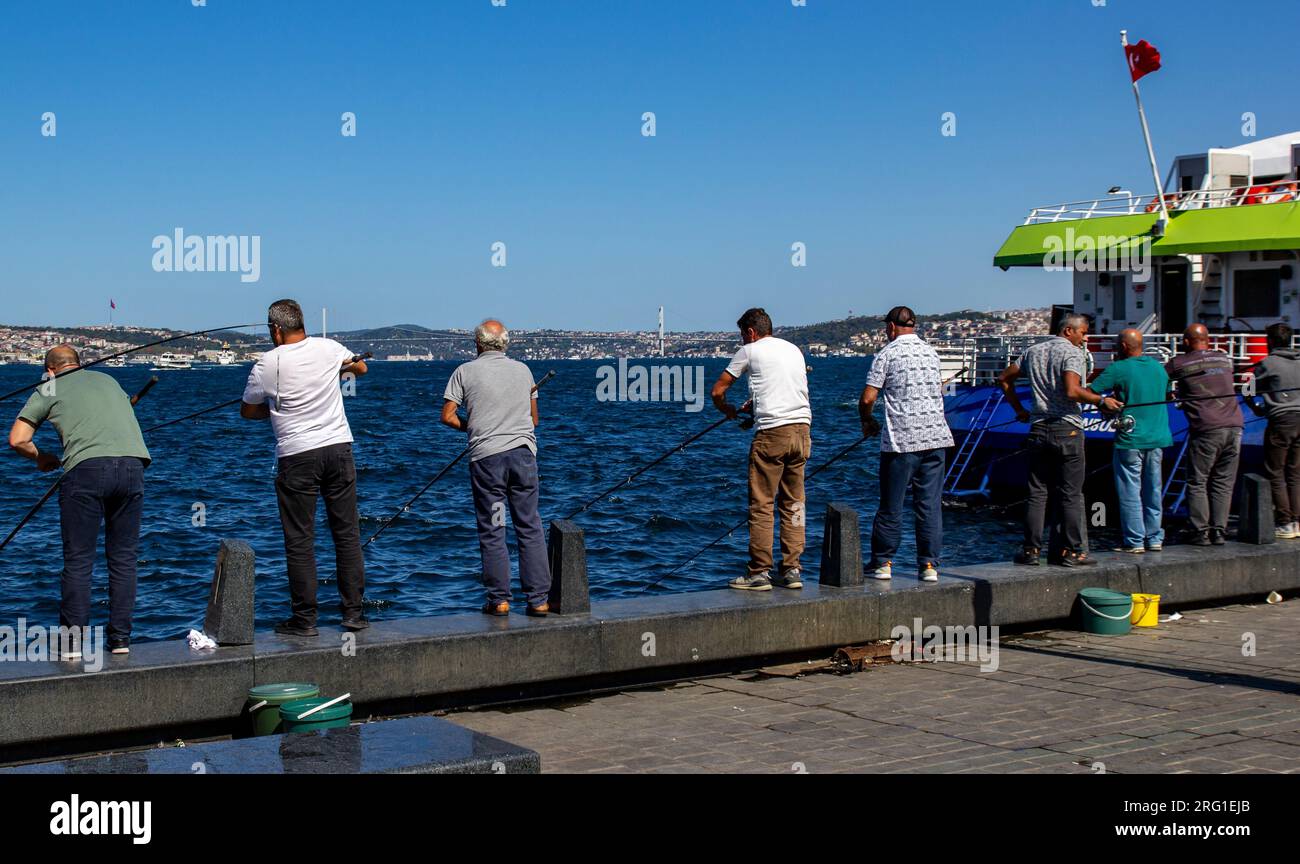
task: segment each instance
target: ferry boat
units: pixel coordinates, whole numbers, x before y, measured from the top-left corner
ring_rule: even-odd
[[[217,363],[222,366],[234,365],[237,361],[237,356],[234,351],[227,349],[223,349],[216,354]]]
[[[160,370],[187,370],[192,368],[194,357],[191,355],[166,352],[159,356],[154,368]]]
[[[1169,172],[1164,199],[1113,188],[1104,197],[1032,208],[993,256],[997,267],[1046,267],[1073,273],[1073,303],[1054,306],[1050,331],[1056,332],[1062,316],[1074,310],[1093,319],[1086,348],[1091,370],[1098,371],[1115,359],[1117,333],[1129,327],[1143,331],[1145,352],[1164,361],[1182,352],[1182,331],[1196,321],[1210,329],[1212,345],[1233,359],[1238,389],[1251,378],[1253,365],[1268,354],[1264,329],[1279,320],[1300,329],[1300,135],[1299,131],[1234,147],[1178,156]],[[995,378],[1031,344],[1051,336],[991,337],[935,344],[944,361],[945,377],[955,379],[946,403],[956,442],[944,484],[948,501],[1023,496],[1027,474],[1024,460],[1015,458],[1028,432],[1005,403]],[[1187,425],[1181,408],[1168,406],[1175,445],[1165,453],[1165,507],[1168,515],[1185,514]],[[1108,480],[1114,434],[1112,420],[1085,412],[1089,480],[1094,486]],[[1262,465],[1263,422],[1242,404],[1245,421],[1240,476]]]

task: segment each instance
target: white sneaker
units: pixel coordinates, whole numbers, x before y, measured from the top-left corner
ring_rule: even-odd
[[[939,576],[933,562],[926,562],[924,567],[919,571],[919,580],[926,582],[938,582]]]
[[[892,562],[887,561],[875,570],[872,575],[876,580],[888,580],[892,579]]]
[[[1300,530],[1297,530],[1297,524],[1293,522],[1282,525],[1275,528],[1275,539],[1295,539],[1300,538]]]

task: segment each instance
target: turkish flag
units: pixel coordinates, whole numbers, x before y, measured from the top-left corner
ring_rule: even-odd
[[[1161,59],[1159,51],[1144,39],[1133,45],[1125,45],[1125,51],[1133,83],[1137,81],[1144,76],[1161,68]]]

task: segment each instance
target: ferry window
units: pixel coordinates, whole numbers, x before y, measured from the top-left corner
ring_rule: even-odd
[[[1111,305],[1114,317],[1118,320],[1126,319],[1127,311],[1127,303],[1126,290],[1127,278],[1123,276],[1112,275],[1111,279],[1112,297]]]
[[[1236,271],[1233,276],[1234,289],[1233,294],[1233,314],[1238,317],[1248,318],[1261,317],[1277,317],[1280,313],[1280,290],[1281,274],[1280,269],[1249,269]]]

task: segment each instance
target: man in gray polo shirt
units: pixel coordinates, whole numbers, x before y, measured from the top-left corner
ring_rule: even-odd
[[[494,615],[510,614],[510,563],[505,526],[507,509],[514,526],[520,561],[520,581],[527,600],[527,615],[542,616],[549,612],[550,573],[542,521],[538,509],[539,491],[535,433],[538,417],[533,375],[526,365],[505,356],[510,334],[501,322],[487,319],[474,330],[478,357],[456,368],[446,387],[441,419],[446,426],[468,432],[471,480],[487,598],[483,612]],[[457,413],[462,405],[467,413],[463,420]]]

